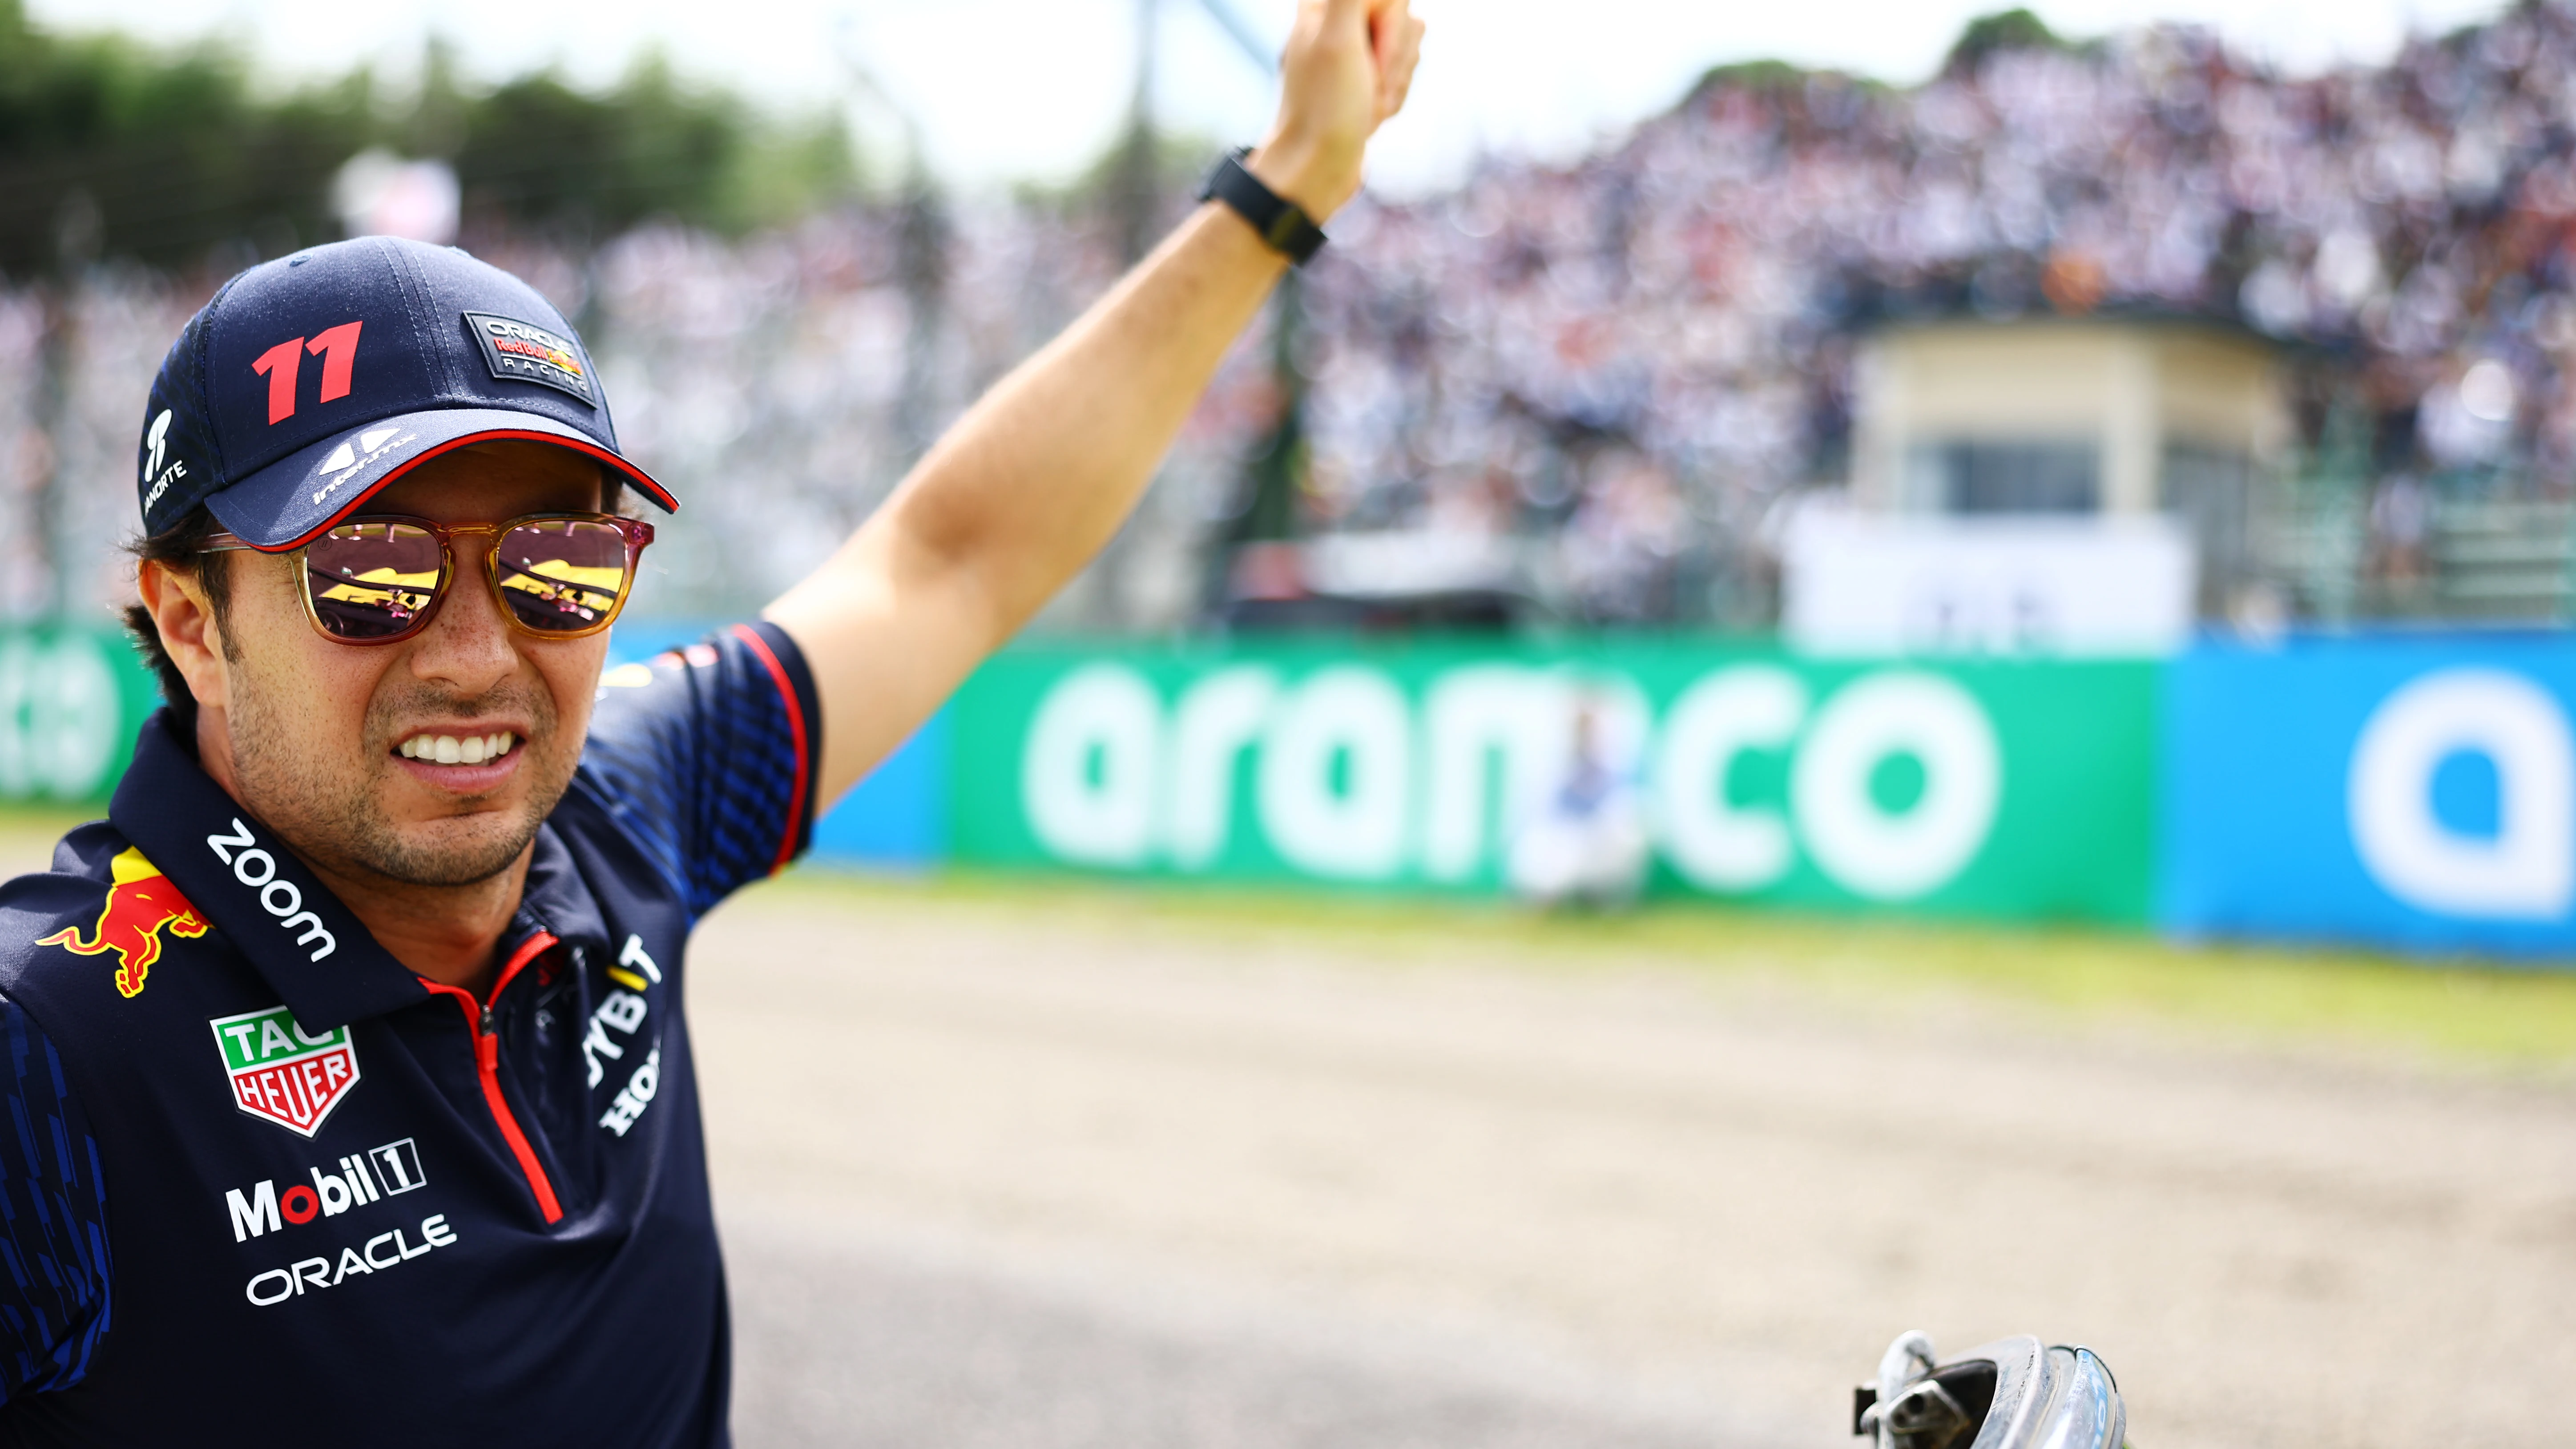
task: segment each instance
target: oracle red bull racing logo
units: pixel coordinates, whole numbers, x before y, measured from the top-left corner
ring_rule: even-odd
[[[143,991],[151,968],[161,956],[163,929],[180,938],[202,938],[211,927],[175,885],[136,849],[130,847],[111,860],[112,884],[97,920],[86,937],[76,925],[39,940],[38,945],[56,945],[81,956],[116,953],[120,963],[113,977],[122,996],[130,999]]]
[[[212,1020],[238,1108],[311,1138],[332,1110],[359,1081],[359,1070],[349,1027],[318,1034],[307,1033],[285,1006]]]
[[[480,344],[493,378],[537,383],[566,392],[586,402],[592,401],[591,383],[573,340],[517,319],[469,311],[463,314],[470,332]]]

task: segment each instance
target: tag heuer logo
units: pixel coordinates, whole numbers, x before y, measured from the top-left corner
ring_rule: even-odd
[[[311,1138],[329,1113],[360,1079],[349,1028],[309,1036],[283,1005],[211,1021],[239,1109]]]

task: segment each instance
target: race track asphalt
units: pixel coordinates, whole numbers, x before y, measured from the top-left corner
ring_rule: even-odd
[[[1688,960],[1583,960],[1401,940],[1102,907],[1095,897],[785,883],[752,891],[709,918],[691,954],[689,987],[738,1337],[736,1427],[744,1449],[1339,1449],[1844,1445],[1849,1388],[1897,1330],[1922,1326],[1949,1348],[2023,1331],[2097,1346],[2119,1375],[2143,1449],[2558,1444],[2576,1368],[2576,1088],[2565,1081],[2200,1036],[1933,995],[1890,1005],[1802,987],[1794,971],[1709,971]],[[0,872],[37,867],[52,832],[0,830]],[[1850,950],[1901,950],[1902,933],[1873,933]]]
[[[1952,1349],[2015,1332],[2095,1345],[2120,1376],[2141,1446],[2555,1444],[2576,1365],[2576,1095],[2564,1084],[2175,1036],[1930,999],[1891,1010],[1683,963],[1473,959],[1325,934],[925,891],[824,892],[788,886],[727,905],[699,936],[690,991],[741,1338],[737,1423],[745,1446],[1739,1446],[1847,1444],[1849,1389],[1898,1330],[1921,1326]]]
[[[1718,1441],[1687,1409],[1555,1382],[1517,1382],[1491,1362],[1385,1332],[1329,1339],[1292,1311],[1257,1312],[1239,1304],[1176,1309],[1168,1281],[1150,1305],[1105,1275],[1086,1282],[1054,1268],[980,1261],[954,1244],[853,1238],[817,1223],[754,1219],[730,1223],[729,1256],[738,1326],[736,1440],[751,1446],[940,1446],[946,1449],[1294,1449],[1366,1445],[1381,1449],[1565,1449],[1693,1449]]]

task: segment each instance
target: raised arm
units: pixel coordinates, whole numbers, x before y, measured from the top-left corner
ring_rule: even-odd
[[[1224,356],[1285,270],[1285,262],[1230,210],[1207,203],[1067,331],[1001,381],[936,445],[882,507],[826,564],[774,601],[764,614],[795,638],[814,673],[824,716],[821,798],[834,801],[926,719],[979,662],[1013,634],[1107,542],[1134,504]],[[1269,187],[1322,221],[1358,191],[1366,141],[1404,104],[1424,31],[1405,0],[1304,0],[1284,57],[1284,94],[1271,135],[1245,164]]]

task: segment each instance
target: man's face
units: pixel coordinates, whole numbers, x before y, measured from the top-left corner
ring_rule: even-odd
[[[606,632],[573,641],[534,638],[506,623],[483,573],[488,535],[460,538],[450,584],[435,619],[417,635],[391,646],[359,647],[334,642],[309,624],[298,588],[299,555],[231,554],[222,732],[228,736],[233,787],[244,801],[301,852],[330,869],[430,886],[458,886],[488,879],[514,864],[566,789],[578,760],[608,642]],[[427,462],[369,501],[361,514],[405,514],[444,523],[494,523],[535,512],[597,510],[603,501],[600,469],[577,453],[536,444],[501,443],[461,450]],[[463,763],[496,743],[502,748],[480,763]]]

